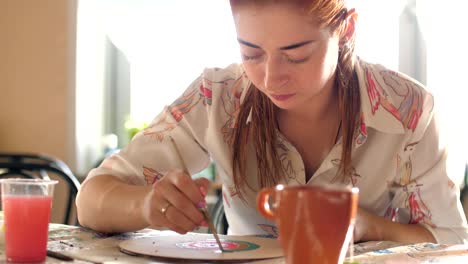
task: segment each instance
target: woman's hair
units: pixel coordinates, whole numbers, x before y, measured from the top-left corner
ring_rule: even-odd
[[[254,87],[250,87],[240,108],[234,132],[233,145],[233,178],[236,191],[242,200],[245,187],[251,188],[248,183],[246,174],[248,143],[252,139],[257,161],[258,184],[260,188],[274,186],[286,177],[277,150],[277,140],[275,106],[266,95]],[[354,52],[354,33],[345,43],[341,43],[335,81],[335,87],[338,91],[340,116],[342,121],[342,144],[343,148],[340,165],[335,179],[344,180],[351,170],[351,156],[355,132],[358,126],[360,107],[360,98],[357,77],[354,70],[355,57]],[[346,27],[347,10],[344,4],[344,0],[288,0],[288,4],[292,3],[304,8],[309,13],[313,14],[318,20],[319,25],[329,28],[331,32],[336,32],[341,36]],[[258,4],[280,2],[282,0],[230,0],[231,8],[243,3]],[[251,113],[249,124],[244,126]]]

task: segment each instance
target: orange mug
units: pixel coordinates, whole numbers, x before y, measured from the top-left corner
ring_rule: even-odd
[[[290,264],[305,263],[333,264],[342,263],[346,254],[349,243],[352,238],[358,203],[358,188],[311,185],[299,186],[287,186],[279,185],[274,188],[265,188],[260,191],[257,201],[257,207],[260,213],[268,219],[275,221],[279,230],[279,240],[284,252],[286,263]]]

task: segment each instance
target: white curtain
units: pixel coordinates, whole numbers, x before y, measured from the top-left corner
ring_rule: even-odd
[[[468,160],[468,84],[467,80],[468,74],[468,54],[467,50],[468,16],[467,10],[468,6],[468,0],[449,0],[439,1],[417,0],[415,4],[415,11],[427,49],[427,88],[434,93],[440,114],[441,130],[444,139],[449,143],[449,167],[452,175],[463,175],[464,165]]]

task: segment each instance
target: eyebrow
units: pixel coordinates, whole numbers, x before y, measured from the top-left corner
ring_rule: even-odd
[[[309,41],[305,41],[297,43],[291,45],[285,46],[278,48],[281,50],[289,50],[298,48],[304,46],[313,42],[313,40],[307,40]],[[237,38],[239,43],[253,48],[260,49],[261,49],[261,47],[257,45],[241,39],[239,38]]]

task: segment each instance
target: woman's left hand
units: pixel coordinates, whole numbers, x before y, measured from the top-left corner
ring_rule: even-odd
[[[380,233],[378,229],[375,224],[375,218],[376,216],[371,214],[363,209],[358,208],[355,225],[354,230],[354,235],[353,237],[355,242],[361,241],[378,240],[382,240],[380,237]]]
[[[416,243],[427,242],[436,243],[435,237],[424,226],[417,224],[404,224],[396,222],[393,222],[380,216],[370,213],[363,209],[358,208],[354,231],[354,242],[371,241],[380,241],[384,240],[393,241],[404,243]]]
[[[368,212],[364,211],[364,209],[358,208],[356,216],[356,222],[354,226],[354,234],[353,236],[354,242],[363,241],[367,240],[364,238],[368,237],[369,227],[370,223],[369,222]]]

